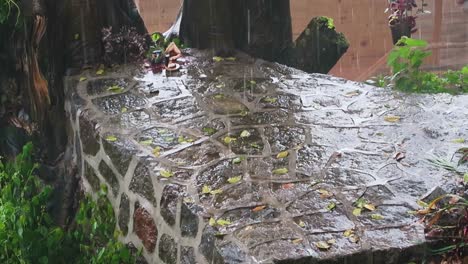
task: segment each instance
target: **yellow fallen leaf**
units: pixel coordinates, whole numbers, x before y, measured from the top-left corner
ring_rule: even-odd
[[[240,135],[241,138],[246,138],[251,136],[251,133],[247,130],[243,130]]]
[[[195,202],[193,198],[189,197],[187,197],[182,200],[186,203],[187,203],[191,204]]]
[[[217,190],[213,190],[209,193],[213,195],[220,194],[223,192],[222,189],[215,189]]]
[[[326,250],[330,249],[330,245],[326,242],[324,241],[321,241],[313,243],[315,244],[315,246],[321,250]]]
[[[356,216],[360,216],[361,214],[361,210],[363,209],[359,208],[355,208],[352,213],[352,214]]]
[[[128,110],[126,107],[122,107],[121,109],[121,113],[125,113],[129,111]]]
[[[299,221],[298,225],[302,228],[303,228],[307,225],[302,221],[303,220]]]
[[[393,122],[391,123],[399,122],[401,118],[402,117],[396,116],[390,116],[392,115],[384,117],[384,120],[388,122]]]
[[[372,214],[371,217],[372,219],[377,220],[383,220],[384,218],[382,215],[378,214]]]
[[[216,224],[216,220],[214,218],[210,218],[209,223],[210,226],[215,226]]]
[[[105,69],[100,69],[96,71],[96,75],[103,75],[105,71],[103,70]]]
[[[333,202],[329,203],[327,206],[327,210],[332,211],[336,208],[336,204]]]
[[[288,173],[288,169],[286,168],[281,168],[273,170],[273,174],[280,175],[286,174]]]
[[[224,139],[224,143],[226,144],[230,144],[232,142],[236,140],[237,139],[229,136],[226,136]]]
[[[281,159],[286,158],[289,154],[289,152],[288,151],[284,151],[279,153],[278,153],[276,157],[277,159]]]
[[[161,148],[158,146],[159,147],[155,147],[152,152],[154,156],[155,155],[157,157],[161,156],[160,155]]]
[[[205,185],[204,185],[202,189],[202,194],[209,194],[211,192],[211,188],[209,186]]]
[[[165,178],[169,178],[173,176],[174,175],[173,172],[166,170],[162,170],[161,172],[160,170],[160,175]]]
[[[232,177],[227,180],[228,182],[228,183],[232,184],[239,183],[237,182],[241,181],[242,177],[240,176],[235,176],[237,177]]]
[[[153,141],[152,139],[147,139],[149,140],[145,140],[138,142],[142,145],[149,146],[150,145],[154,142]]]
[[[303,239],[301,238],[296,239],[292,240],[293,245],[294,244],[298,244],[302,243]]]
[[[87,80],[87,78],[85,77],[80,77],[79,81],[82,82]]]
[[[376,209],[375,205],[371,204],[365,204],[364,207],[365,208],[371,211],[377,210]]]
[[[230,225],[231,223],[230,221],[222,219],[218,219],[216,222],[217,225],[222,226]]]
[[[359,241],[359,236],[358,236],[354,234],[353,234],[348,238],[351,242],[356,243],[360,242]]]
[[[106,137],[106,140],[110,142],[114,142],[117,141],[117,137],[113,136],[114,135],[110,135]]]
[[[328,198],[333,196],[333,194],[328,191],[324,189],[319,189],[318,192],[319,193],[321,198],[323,199]]]
[[[236,61],[236,58],[234,57],[229,57],[225,59],[228,61]]]
[[[347,229],[349,230],[345,230],[344,234],[343,232],[344,237],[350,237],[353,233],[354,235],[354,231],[351,229]]]
[[[352,97],[360,95],[362,93],[358,90],[354,90],[356,91],[352,91],[345,94],[346,97]]]
[[[221,57],[217,56],[215,56],[214,58],[213,56],[213,61],[218,62],[225,60]]]
[[[335,239],[331,239],[326,241],[328,243],[326,244],[332,245],[336,243],[336,240]]]
[[[463,138],[460,138],[452,140],[453,143],[458,143],[462,144],[465,143],[465,139]]]

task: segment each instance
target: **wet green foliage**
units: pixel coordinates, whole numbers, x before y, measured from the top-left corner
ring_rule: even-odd
[[[118,234],[115,230],[116,222],[113,209],[106,197],[107,192],[105,188],[100,191],[96,200],[86,197],[81,203],[75,221],[74,229],[65,230],[55,225],[47,211],[47,205],[50,201],[51,195],[51,188],[42,184],[35,174],[37,167],[32,161],[31,155],[32,151],[32,144],[27,144],[20,155],[12,162],[0,163],[0,246],[0,263],[10,264],[15,263],[104,263],[135,263],[135,258],[127,247],[117,240]]]
[[[19,23],[20,19],[21,11],[19,6],[16,0],[0,0],[0,25],[7,23],[10,17],[14,15],[15,17],[16,15],[16,25]]]
[[[393,87],[404,92],[427,93],[449,93],[453,94],[468,93],[468,65],[457,71],[450,70],[441,74],[437,74],[432,72],[422,71],[420,68],[423,63],[424,59],[431,55],[431,52],[425,50],[427,47],[427,42],[423,40],[419,40],[403,37],[396,45],[390,54],[387,63],[392,70],[393,76],[380,76],[367,82],[380,87]]]

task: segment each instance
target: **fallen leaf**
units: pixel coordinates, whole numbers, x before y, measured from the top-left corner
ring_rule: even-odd
[[[279,175],[283,175],[288,173],[288,169],[286,168],[281,168],[273,170],[273,174]]]
[[[169,178],[173,176],[174,175],[173,172],[166,170],[162,170],[161,172],[160,170],[160,175],[165,178]]]
[[[237,139],[229,136],[226,136],[224,139],[224,143],[226,144],[230,144],[231,142],[236,140]]]
[[[205,127],[202,129],[204,133],[208,135],[212,135],[216,133],[217,131],[216,129],[209,127]]]
[[[79,40],[80,36],[80,35],[81,34],[77,33],[75,34],[74,35],[74,40]]]
[[[246,138],[251,136],[251,133],[249,131],[245,130],[243,130],[240,135],[241,138]]]
[[[252,80],[251,79],[250,84],[255,85],[256,83],[256,81]]]
[[[236,58],[234,57],[227,57],[226,60],[229,61],[236,61]]]
[[[364,207],[365,208],[371,211],[372,211],[376,210],[376,206],[372,204],[365,204]]]
[[[284,151],[279,153],[278,153],[276,157],[277,159],[281,159],[286,158],[289,154],[289,152],[288,151]]]
[[[174,138],[172,137],[163,137],[163,140],[168,143],[175,141],[174,140]]]
[[[376,136],[384,136],[384,133],[380,132],[378,132],[377,131]]]
[[[336,203],[332,202],[327,205],[327,210],[329,211],[333,211],[336,207]]]
[[[121,109],[121,113],[125,113],[129,111],[128,110],[126,107],[122,107]]]
[[[209,193],[213,195],[220,194],[223,192],[222,189],[215,189],[217,190],[213,190]]]
[[[211,190],[211,188],[209,186],[205,185],[204,185],[202,189],[202,194],[210,194]]]
[[[330,249],[330,245],[326,242],[324,241],[321,241],[313,243],[315,244],[315,246],[321,250],[326,250]]]
[[[210,218],[209,223],[210,226],[215,226],[216,224],[216,220],[214,218]]]
[[[155,155],[157,157],[161,156],[160,155],[161,148],[158,146],[154,148],[153,148],[152,152],[154,156]]]
[[[302,221],[303,220],[299,221],[298,225],[302,228],[303,228],[307,225]]]
[[[252,209],[253,212],[257,212],[261,211],[267,207],[264,205],[260,205],[262,206],[258,206]]]
[[[332,245],[336,243],[336,239],[332,239],[325,241],[328,243],[326,244]]]
[[[147,139],[149,140],[140,141],[139,143],[142,145],[148,146],[152,144],[153,142],[153,140],[151,139]]]
[[[343,232],[344,237],[350,237],[353,233],[354,235],[354,231],[351,229],[347,229],[349,230],[345,230],[344,234]]]
[[[302,243],[303,239],[301,238],[296,239],[292,240],[293,245],[294,244],[298,244]]]
[[[190,204],[195,202],[193,198],[189,197],[186,197],[182,200],[186,203],[189,203]]]
[[[212,97],[215,99],[224,99],[225,97],[225,95],[223,94],[217,94]],[[222,88],[224,86],[220,85],[215,86],[218,88]]]
[[[117,85],[113,85],[113,86],[107,88],[107,91],[114,93],[120,93],[125,89],[122,87]]]
[[[463,179],[464,183],[467,184],[468,182],[468,173],[465,173]]]
[[[218,219],[216,222],[217,225],[222,226],[230,225],[231,223],[230,221],[222,219]]]
[[[266,97],[262,99],[263,102],[270,103],[272,104],[277,102],[278,99],[273,97]]]
[[[453,143],[461,143],[461,144],[465,143],[465,139],[463,138],[460,138],[452,140]]]
[[[103,75],[105,71],[103,70],[105,69],[100,69],[96,71],[96,75]]]
[[[333,195],[332,193],[324,189],[319,189],[318,192],[319,193],[321,198],[324,199],[332,197]]]
[[[237,177],[232,177],[227,180],[228,182],[228,183],[232,184],[239,183],[237,182],[241,181],[242,177],[240,176],[235,176]]]
[[[282,185],[282,189],[291,189],[296,185],[293,183],[286,183]]]
[[[79,82],[82,82],[87,80],[87,78],[85,77],[80,77]]]
[[[353,234],[348,238],[351,242],[356,243],[360,242],[359,241],[359,236],[358,236],[354,234]]]
[[[240,114],[239,115],[243,117],[247,116],[249,113],[247,110],[242,110]]]
[[[356,203],[354,203],[357,208],[363,208],[366,203],[367,203],[365,199],[361,198],[359,198],[359,199],[354,202]]]
[[[213,58],[214,63],[215,62],[219,62],[224,60],[222,57],[216,56],[214,57]]]
[[[355,208],[352,213],[352,214],[356,216],[360,216],[361,214],[362,209],[360,208]]]
[[[395,153],[393,157],[396,161],[400,161],[406,157],[405,154],[406,153],[398,152],[396,153]]]
[[[362,93],[358,90],[354,90],[356,91],[352,91],[345,94],[346,97],[352,97],[360,95]]]
[[[372,214],[371,217],[372,219],[377,220],[383,220],[384,218],[382,215],[378,214]]]
[[[244,159],[245,161],[245,156],[239,156],[241,157],[237,157],[232,160],[232,163],[235,164],[240,164]]]
[[[261,148],[259,144],[255,143],[251,143],[250,145],[252,148],[259,149]]]
[[[388,122],[393,122],[391,123],[399,122],[401,118],[402,117],[396,116],[390,116],[392,115],[384,117],[384,120]]]
[[[114,135],[110,135],[106,137],[106,140],[110,142],[114,142],[117,141],[117,137],[113,136]]]

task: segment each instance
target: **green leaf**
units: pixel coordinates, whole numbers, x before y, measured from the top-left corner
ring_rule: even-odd
[[[234,57],[227,57],[226,60],[229,61],[236,61],[236,58]]]
[[[162,170],[161,172],[160,170],[160,175],[165,178],[169,178],[173,176],[174,175],[173,172],[166,170]]]
[[[87,80],[87,78],[85,77],[80,77],[79,82],[82,82]]]
[[[327,205],[327,209],[328,211],[332,211],[336,208],[336,204],[333,202],[332,202]]]
[[[117,141],[117,137],[112,135],[110,135],[106,137],[106,140],[110,142],[114,142]]]
[[[315,246],[321,250],[326,250],[330,249],[330,245],[326,242],[324,241],[321,241],[313,243],[315,244]]]
[[[125,113],[128,112],[128,108],[124,107],[121,108],[121,113]]]
[[[212,97],[215,99],[219,99],[217,100],[224,99],[226,96],[224,94],[217,94]],[[220,85],[218,86],[221,86],[216,88],[221,88],[224,86]]]
[[[116,85],[112,85],[112,86],[107,88],[107,91],[114,93],[121,93],[124,89],[123,87]]]
[[[153,140],[151,139],[147,139],[149,140],[140,141],[139,144],[147,146],[151,145],[153,142]]]
[[[228,182],[228,183],[232,184],[239,183],[237,182],[241,181],[242,177],[240,176],[235,176],[237,177],[232,177],[227,180]]]
[[[305,228],[306,226],[306,225],[301,219],[298,224],[301,228]]]
[[[214,58],[213,56],[213,61],[216,62],[220,62],[224,60],[222,57],[216,56]]]
[[[465,173],[463,179],[465,184],[467,184],[468,182],[468,173]]]
[[[96,71],[96,75],[103,75],[105,73],[104,69],[100,69]]]
[[[273,174],[280,175],[286,174],[288,173],[288,169],[286,168],[281,168],[273,170]]]
[[[249,131],[245,130],[243,130],[240,135],[241,138],[246,138],[251,136],[251,133]]]
[[[210,218],[209,223],[210,226],[215,226],[216,224],[216,220],[214,218]]]
[[[462,144],[465,143],[465,139],[463,138],[460,138],[452,140],[453,143],[458,143]]]
[[[222,226],[230,225],[231,223],[230,221],[222,219],[218,219],[216,222],[217,225]]]
[[[161,156],[160,155],[161,147],[157,146],[158,147],[153,148],[152,152],[154,156],[155,155],[157,157]]]
[[[222,189],[218,189],[210,191],[210,194],[214,195],[219,194],[221,194],[223,192]]]
[[[352,213],[354,216],[360,216],[361,214],[362,209],[360,208],[355,208]]]
[[[229,136],[226,136],[224,139],[224,143],[226,144],[230,144],[232,142],[236,140],[237,139]]]
[[[273,97],[266,97],[261,101],[268,103],[272,103],[272,104],[277,102],[278,99]]]
[[[276,157],[278,159],[282,159],[288,157],[289,153],[288,151],[285,151],[278,153]]]
[[[378,214],[372,214],[371,217],[372,219],[377,220],[383,220],[384,218],[382,215]]]
[[[210,135],[212,135],[216,133],[217,131],[216,129],[209,127],[204,127],[202,130],[205,134]]]
[[[237,157],[232,160],[232,163],[235,164],[240,164],[244,159],[245,161],[245,156],[239,156],[241,157]]]
[[[211,188],[209,186],[205,185],[204,185],[202,189],[202,194],[210,194],[211,190]]]

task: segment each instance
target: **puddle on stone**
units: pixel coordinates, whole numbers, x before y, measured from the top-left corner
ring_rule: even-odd
[[[111,117],[110,120],[111,124],[117,127],[119,127],[129,129],[142,129],[151,126],[151,119],[149,114],[148,114],[143,110],[137,110],[139,111],[126,112],[116,116]]]
[[[140,145],[147,146],[154,148],[158,147],[164,150],[168,150],[173,148],[180,144],[184,144],[192,142],[196,140],[196,138],[192,136],[179,133],[167,128],[158,127],[146,130],[136,137],[136,138]]]
[[[209,167],[204,171],[198,175],[197,180],[197,188],[198,192],[202,197],[204,196],[208,197],[209,195],[202,194],[203,190],[203,187],[207,186],[212,190],[217,190],[227,186],[232,185],[227,181],[231,178],[242,176],[240,177],[242,178],[244,174],[242,165],[237,163],[232,159],[227,159],[229,160],[224,160],[216,164]]]
[[[305,140],[305,129],[300,127],[295,127],[281,126],[279,127],[269,127],[265,128],[265,135],[270,143],[271,151],[274,153],[287,150],[292,149],[302,144],[304,144]]]
[[[210,142],[206,142],[208,143],[204,143],[192,146],[176,153],[168,156],[167,158],[175,164],[185,166],[197,166],[201,165],[206,164],[216,159],[220,158],[220,151],[216,145]]]
[[[276,95],[272,95],[266,96],[261,98],[259,102],[259,107],[265,109],[276,109],[280,108],[285,109],[300,110],[301,108],[300,98],[298,96],[287,94],[278,94]]]
[[[122,93],[94,99],[92,100],[94,104],[98,107],[100,111],[104,112],[106,114],[116,114],[121,113],[124,108],[126,111],[141,107],[145,105],[145,100],[133,94],[129,93]]]
[[[177,99],[163,102],[155,104],[151,107],[151,111],[155,113],[156,117],[161,121],[165,122],[169,122],[189,116],[195,114],[199,111],[197,103],[194,97],[188,97],[187,98]]]
[[[94,80],[89,82],[87,86],[87,93],[91,96],[98,95],[111,92],[108,90],[114,88],[120,90],[116,88],[121,88],[121,90],[128,88],[129,82],[131,82],[127,79],[123,78],[107,78],[105,79],[100,79]]]
[[[214,94],[205,98],[205,106],[207,109],[215,114],[222,115],[234,115],[243,113],[248,112],[248,108],[244,104],[240,102],[236,99],[230,96],[221,93],[219,94]]]
[[[264,111],[260,112],[248,113],[244,116],[236,117],[232,117],[230,121],[233,126],[247,125],[270,124],[282,124],[287,122],[289,117],[288,112],[283,110],[277,110],[273,111]]]

